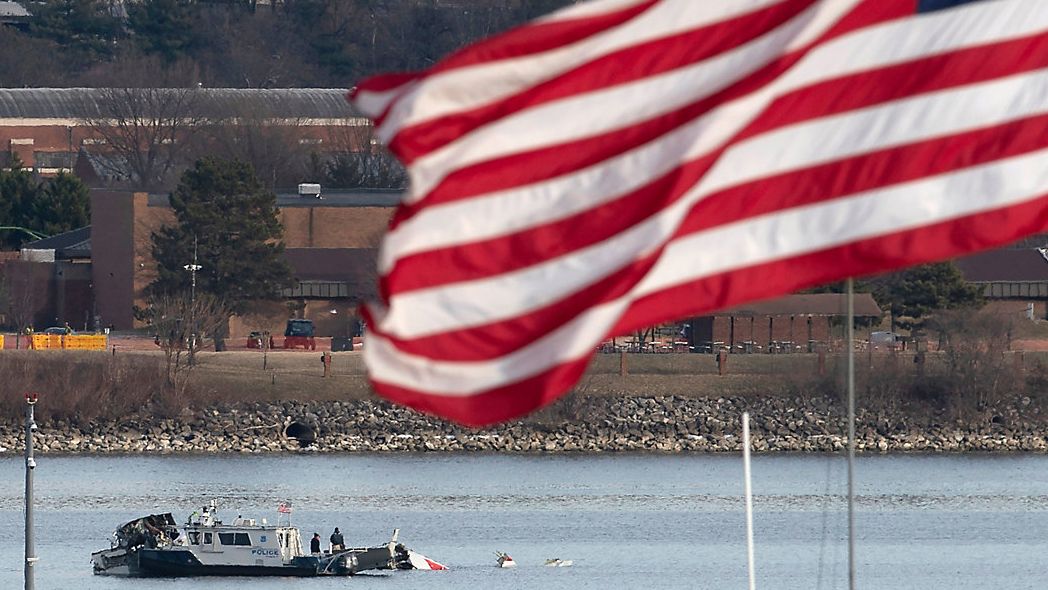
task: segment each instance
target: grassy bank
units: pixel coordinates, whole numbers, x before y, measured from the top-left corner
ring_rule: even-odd
[[[3,351],[0,355],[0,417],[15,421],[23,414],[22,397],[29,390],[40,394],[38,414],[42,420],[62,420],[80,424],[94,419],[111,419],[140,412],[175,417],[188,408],[202,408],[237,402],[362,400],[373,398],[360,352],[334,353],[330,376],[324,378],[320,352],[276,352],[240,351],[199,354],[197,365],[180,373],[184,388],[171,387],[162,353],[154,351],[109,353],[68,351]],[[836,396],[842,389],[845,362],[844,355],[826,355],[821,374],[818,354],[763,355],[730,355],[726,375],[719,375],[715,356],[691,354],[626,354],[627,376],[620,375],[622,358],[616,354],[597,354],[574,396],[679,396],[687,398],[777,396]],[[993,362],[953,358],[941,353],[928,355],[919,366],[913,354],[858,354],[857,375],[861,405],[905,412],[934,411],[950,408],[956,413],[980,411],[1000,398],[1027,394],[1038,405],[1048,389],[1048,353],[992,354]]]

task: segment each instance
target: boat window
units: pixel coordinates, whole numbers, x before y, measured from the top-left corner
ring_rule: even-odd
[[[234,533],[219,533],[219,537],[221,545],[234,545]]]
[[[235,545],[242,546],[250,546],[251,542],[248,533],[235,533]]]
[[[204,544],[207,545],[211,545],[213,542],[213,534],[209,532],[205,532],[204,535]]]
[[[278,546],[283,547],[285,543],[283,533],[278,533]]]
[[[199,545],[200,539],[200,532],[190,532],[189,537],[190,543],[194,545]]]

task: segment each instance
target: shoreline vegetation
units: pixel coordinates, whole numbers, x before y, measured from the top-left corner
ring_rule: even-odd
[[[324,377],[319,353],[269,353],[264,371],[261,352],[205,353],[177,389],[169,382],[163,356],[157,353],[77,353],[66,351],[8,351],[0,359],[0,446],[6,455],[21,453],[24,437],[22,421],[25,391],[39,392],[37,450],[45,454],[123,454],[449,452],[568,453],[652,452],[657,453],[739,451],[739,415],[750,411],[755,452],[840,452],[847,443],[842,395],[843,355],[824,356],[820,375],[818,354],[734,355],[728,360],[729,374],[719,375],[712,354],[627,354],[628,375],[622,376],[620,354],[598,355],[575,392],[523,420],[484,429],[463,428],[377,399],[368,388],[359,353],[335,353],[330,377]],[[1005,353],[998,364],[964,361],[978,371],[961,372],[942,354],[917,363],[913,354],[882,354],[859,357],[857,445],[859,452],[1048,452],[1048,416],[1041,393],[1048,380],[1039,354]]]

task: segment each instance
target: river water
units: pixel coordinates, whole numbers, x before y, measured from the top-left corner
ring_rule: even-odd
[[[335,525],[345,530],[348,544],[381,544],[399,526],[403,543],[451,567],[449,572],[380,572],[349,578],[249,580],[251,589],[357,588],[362,589],[494,589],[746,588],[741,459],[737,457],[704,455],[524,456],[429,455],[150,457],[41,457],[36,468],[38,590],[242,588],[245,579],[132,580],[92,576],[88,554],[106,546],[114,526],[146,513],[171,510],[180,521],[205,501],[217,497],[227,521],[238,515],[274,520],[277,502],[291,498],[304,543],[315,530],[326,540]],[[1048,588],[1048,456],[873,456],[857,461],[857,543],[859,588],[924,589]],[[846,467],[838,456],[756,456],[753,461],[758,588],[843,588],[847,586]],[[19,457],[0,458],[0,589],[21,588],[23,463]],[[520,565],[515,570],[495,568],[495,550],[510,552]],[[546,558],[572,559],[573,567],[544,568]]]

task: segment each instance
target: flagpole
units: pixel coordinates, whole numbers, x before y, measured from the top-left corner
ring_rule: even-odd
[[[854,332],[854,300],[853,279],[849,277],[846,281],[847,297],[847,376],[848,420],[848,457],[847,461],[848,495],[847,501],[848,521],[848,590],[854,590],[856,577],[855,556],[854,482],[855,432],[855,383]]]
[[[748,575],[749,590],[755,590],[754,540],[753,535],[752,508],[752,497],[750,455],[749,414],[745,411],[742,415],[742,432],[744,479],[744,488],[746,531]]]

